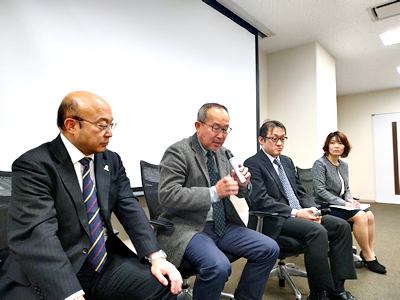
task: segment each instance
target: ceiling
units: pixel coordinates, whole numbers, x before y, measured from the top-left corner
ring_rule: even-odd
[[[259,43],[260,48],[268,54],[303,45],[313,42],[317,42],[335,58],[336,66],[337,96],[400,87],[400,75],[395,68],[400,67],[400,44],[393,45],[384,47],[378,35],[384,32],[400,28],[400,15],[380,20],[374,21],[369,12],[369,8],[388,2],[388,0],[231,0],[277,35],[264,38]]]

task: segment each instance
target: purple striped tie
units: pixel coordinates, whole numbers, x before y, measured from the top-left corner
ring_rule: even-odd
[[[91,238],[91,247],[88,253],[87,260],[89,264],[96,272],[100,272],[106,261],[107,257],[107,253],[105,248],[105,244],[104,233],[101,219],[100,214],[100,209],[97,202],[97,196],[95,187],[94,183],[91,179],[90,172],[90,158],[84,158],[79,161],[84,166],[83,177],[83,195],[87,213],[90,232]]]

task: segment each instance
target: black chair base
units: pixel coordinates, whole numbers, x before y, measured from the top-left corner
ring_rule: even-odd
[[[271,270],[269,277],[277,276],[279,279],[279,286],[281,287],[285,287],[285,282],[287,282],[295,293],[296,299],[301,300],[302,298],[300,291],[299,291],[291,278],[291,276],[297,276],[307,278],[307,272],[305,271],[300,270],[296,268],[294,263],[285,263],[284,259],[283,258],[279,260],[278,264],[275,268]]]

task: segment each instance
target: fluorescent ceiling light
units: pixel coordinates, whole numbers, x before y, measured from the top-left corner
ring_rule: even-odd
[[[400,67],[397,67],[397,70],[400,75]]]
[[[400,43],[400,29],[398,29],[396,30],[390,31],[383,33],[379,35],[384,45],[386,46],[398,43]]]

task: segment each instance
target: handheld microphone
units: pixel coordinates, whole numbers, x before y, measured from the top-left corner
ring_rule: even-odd
[[[332,211],[331,210],[330,208],[326,208],[318,210],[313,213],[311,213],[311,215],[316,216],[321,216],[327,214],[328,214]]]
[[[225,153],[230,163],[236,174],[238,178],[241,183],[245,183],[246,181],[245,177],[243,175],[239,170],[239,167],[237,163],[235,163],[233,154],[232,153],[230,150],[226,150]]]

